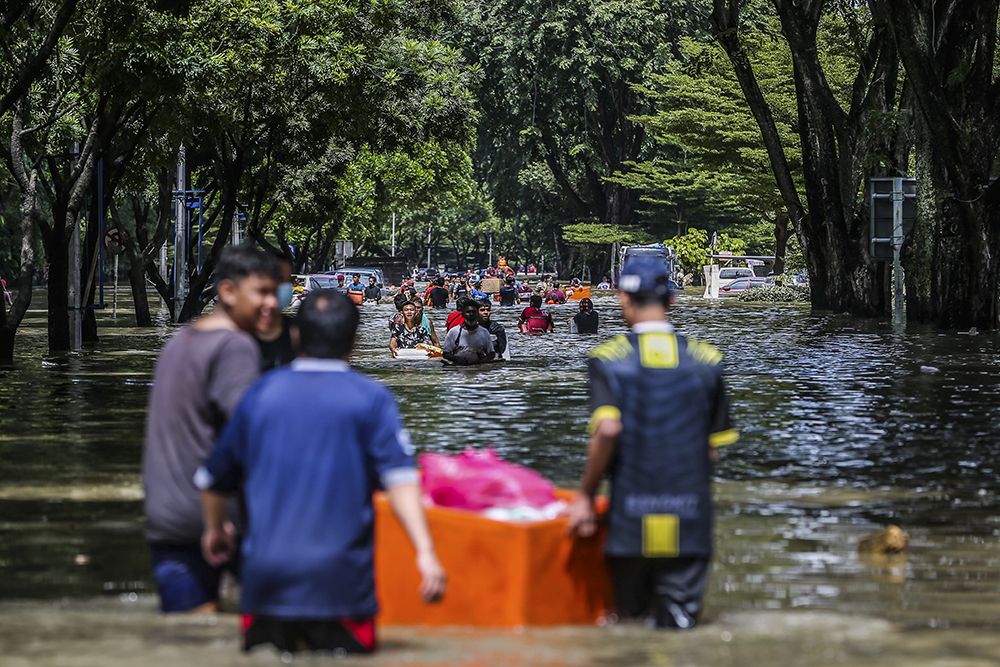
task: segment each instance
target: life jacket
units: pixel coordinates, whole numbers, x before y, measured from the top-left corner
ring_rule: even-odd
[[[658,557],[710,556],[712,549],[712,521],[710,442],[735,432],[729,426],[721,380],[720,353],[713,347],[672,332],[618,335],[595,348],[591,354],[591,375],[602,374],[614,397],[615,406],[597,406],[592,419],[599,419],[600,410],[619,412],[622,426],[611,465],[611,491],[608,534],[604,549],[608,555]],[[714,434],[721,404],[728,430]]]

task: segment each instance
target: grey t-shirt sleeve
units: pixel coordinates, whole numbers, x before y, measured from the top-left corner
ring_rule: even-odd
[[[443,345],[442,349],[446,352],[452,353],[456,351],[459,334],[461,330],[461,326],[457,326],[449,330]]]
[[[210,374],[208,392],[209,399],[219,412],[227,419],[233,414],[242,396],[258,377],[261,363],[259,347],[249,335],[238,332],[221,344]]]

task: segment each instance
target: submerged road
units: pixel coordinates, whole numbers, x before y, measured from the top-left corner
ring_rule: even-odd
[[[918,330],[900,334],[884,323],[810,314],[799,306],[709,303],[689,294],[676,307],[675,322],[682,331],[714,343],[725,353],[735,415],[744,440],[726,452],[718,473],[717,559],[707,607],[711,623],[691,638],[667,638],[639,629],[561,629],[516,634],[449,631],[431,638],[405,628],[389,630],[382,661],[421,664],[733,664],[777,664],[790,654],[796,664],[900,664],[893,655],[913,665],[975,665],[1000,663],[1000,504],[997,467],[1000,456],[1000,338]],[[5,664],[134,664],[137,654],[149,655],[148,666],[235,657],[235,619],[168,621],[156,616],[142,534],[138,475],[145,404],[156,353],[171,328],[130,329],[129,317],[101,313],[103,342],[83,355],[45,356],[44,302],[39,294],[18,343],[18,367],[0,372],[0,654]],[[385,349],[390,306],[366,307],[356,365],[392,386],[418,449],[439,451],[486,445],[563,483],[573,483],[582,465],[587,409],[585,354],[601,337],[572,336],[565,325],[576,305],[556,306],[557,334],[544,338],[513,336],[515,360],[500,367],[465,369],[393,362]],[[909,557],[889,562],[863,562],[855,552],[860,537],[889,522],[901,523],[913,539]],[[597,299],[604,336],[624,330],[614,299]],[[131,649],[110,658],[112,641],[125,635]],[[512,326],[517,312],[496,307],[494,317]],[[443,312],[434,321],[443,330]]]

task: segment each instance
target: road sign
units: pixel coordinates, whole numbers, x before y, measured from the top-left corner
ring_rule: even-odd
[[[870,198],[870,253],[873,259],[880,261],[893,261],[894,245],[901,246],[904,239],[912,229],[916,215],[916,179],[907,177],[870,178],[869,194]],[[899,215],[900,228],[896,231],[896,219]]]

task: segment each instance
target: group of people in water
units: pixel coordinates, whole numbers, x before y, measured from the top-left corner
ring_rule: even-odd
[[[442,277],[427,286],[423,297],[418,296],[413,285],[403,286],[393,300],[398,311],[389,320],[389,349],[394,358],[403,349],[425,349],[432,356],[439,356],[449,363],[468,365],[511,359],[506,328],[492,317],[493,302],[488,294],[480,289],[481,280],[477,277],[457,279],[448,289]],[[566,303],[566,295],[556,283],[546,294],[532,293],[528,297],[528,306],[523,309],[518,319],[519,333],[542,336],[555,330],[555,323],[551,312],[543,308],[544,303]],[[590,298],[581,298],[578,312],[571,319],[570,332],[592,335],[598,333],[599,317]],[[513,307],[523,300],[514,277],[509,275],[495,297],[501,307]],[[433,320],[424,312],[427,302],[435,309],[445,309],[453,301],[454,309],[446,316],[444,340],[438,336]]]
[[[381,488],[411,543],[413,551],[389,554],[394,567],[414,567],[420,576],[419,594],[428,603],[441,600],[450,586],[462,590],[462,571],[454,567],[449,581],[428,526],[414,446],[390,389],[350,367],[363,308],[339,289],[317,289],[304,298],[291,327],[282,313],[293,291],[289,265],[250,245],[226,247],[216,268],[218,299],[212,312],[177,331],[160,352],[151,389],[143,455],[144,527],[162,612],[217,612],[220,582],[226,570],[239,578],[243,650],[269,645],[282,652],[369,653],[376,650],[373,493]],[[602,521],[608,525],[603,549],[614,594],[614,619],[652,620],[658,628],[690,629],[699,624],[713,550],[711,480],[720,449],[737,443],[740,433],[731,421],[719,350],[675,332],[668,315],[676,290],[662,261],[639,257],[623,266],[617,297],[628,330],[595,347],[588,356],[590,407],[588,452],[578,492],[566,511],[570,533],[583,539],[597,535]],[[441,342],[415,291],[408,289],[389,325],[394,354],[410,345],[442,343],[442,356],[456,363],[480,363],[509,353],[509,338],[492,316],[493,303],[465,280],[467,294],[449,291],[445,306],[454,301]],[[522,332],[554,330],[543,294],[532,294],[518,321]],[[593,304],[583,297],[574,323],[578,331],[598,323]],[[612,483],[605,517],[599,516],[596,495],[605,477]],[[280,351],[291,338],[289,355]]]

